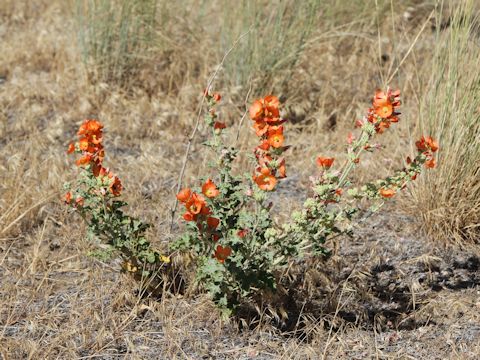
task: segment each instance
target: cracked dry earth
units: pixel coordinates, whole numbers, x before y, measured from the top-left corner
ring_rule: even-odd
[[[422,239],[407,216],[400,215],[390,208],[387,212],[363,223],[354,238],[341,240],[335,255],[325,262],[299,264],[298,269],[286,274],[283,280],[288,294],[282,305],[290,318],[281,324],[268,323],[240,330],[236,322],[224,323],[217,315],[212,304],[203,296],[166,295],[163,299],[142,298],[136,295],[136,285],[129,277],[117,272],[116,264],[105,264],[77,254],[79,249],[71,244],[34,244],[30,238],[19,238],[8,246],[1,244],[0,288],[0,359],[74,359],[79,358],[114,359],[318,359],[323,357],[337,359],[478,359],[480,352],[480,258],[476,248],[444,248]],[[28,267],[25,260],[33,250],[47,260]],[[38,228],[52,225],[42,224]]]

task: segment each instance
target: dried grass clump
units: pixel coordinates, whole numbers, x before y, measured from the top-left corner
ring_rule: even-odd
[[[281,1],[242,1],[237,2],[223,1],[222,6],[220,40],[221,45],[218,50],[223,54],[240,36],[245,35],[235,49],[231,57],[225,64],[225,81],[230,85],[246,88],[250,81],[256,81],[255,88],[257,92],[262,93],[269,90],[268,82],[272,80],[273,73],[277,78],[280,72],[284,83],[288,80],[310,36],[315,29],[320,17],[321,1],[315,0],[297,1],[293,0]]]
[[[427,72],[430,76],[426,85],[425,95],[420,102],[420,129],[439,139],[441,146],[438,169],[423,179],[414,190],[416,209],[422,213],[425,228],[431,237],[460,242],[467,241],[477,241],[480,233],[480,74],[477,70],[479,68],[480,48],[479,13],[475,10],[474,1],[467,0],[461,2],[450,18],[448,31],[438,32],[436,36],[434,57]],[[439,23],[436,29],[442,29]]]
[[[84,61],[87,66],[89,77],[95,81],[109,82],[111,81],[122,84],[129,84],[133,75],[138,71],[140,67],[149,57],[150,47],[154,39],[154,32],[156,17],[157,0],[76,0],[75,15],[78,27],[78,38]]]
[[[321,0],[293,1],[223,1],[220,5],[216,2],[201,2],[189,0],[182,0],[173,4],[164,0],[76,0],[75,17],[80,48],[91,81],[114,83],[129,87],[135,82],[149,82],[145,73],[155,78],[163,70],[179,75],[168,79],[168,85],[162,82],[162,76],[156,85],[161,88],[172,88],[171,82],[180,83],[188,77],[197,77],[206,68],[219,61],[235,43],[235,49],[224,64],[223,85],[245,88],[253,81],[258,92],[268,91],[267,84],[274,73],[281,76],[281,84],[288,80],[320,18]],[[175,67],[182,63],[183,73]],[[329,4],[328,8],[335,7]]]

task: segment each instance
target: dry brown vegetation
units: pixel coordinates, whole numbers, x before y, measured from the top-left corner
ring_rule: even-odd
[[[367,358],[476,359],[480,351],[480,264],[478,246],[480,208],[479,165],[480,158],[479,31],[468,4],[479,5],[474,1],[320,1],[319,15],[296,61],[263,78],[260,66],[235,72],[247,50],[240,44],[229,54],[214,86],[224,97],[221,114],[230,127],[238,127],[249,89],[274,90],[285,102],[287,129],[289,176],[280,186],[279,193],[289,201],[274,200],[280,219],[302,203],[310,174],[315,170],[314,159],[320,152],[343,157],[343,143],[356,118],[363,113],[373,89],[388,84],[403,90],[402,121],[381,139],[388,146],[380,155],[381,161],[366,157],[361,178],[398,167],[413,146],[410,139],[425,129],[441,139],[440,167],[387,208],[382,216],[363,220],[354,239],[342,239],[334,256],[327,262],[313,262],[303,271],[286,272],[285,281],[296,285],[281,305],[290,317],[286,321],[248,316],[225,324],[205,295],[191,293],[177,294],[166,291],[161,298],[144,297],[134,280],[120,272],[117,262],[105,263],[86,256],[91,247],[79,218],[69,214],[59,201],[63,182],[73,176],[71,161],[64,152],[81,119],[100,118],[106,129],[107,162],[122,177],[130,212],[154,224],[149,237],[156,247],[165,249],[179,231],[177,226],[170,230],[170,210],[187,137],[192,128],[203,88],[224,54],[244,29],[241,25],[229,29],[225,19],[239,19],[230,2],[158,1],[158,26],[143,58],[133,58],[135,67],[126,67],[122,76],[102,77],[90,61],[85,67],[77,40],[78,22],[74,1],[48,0],[28,1],[6,0],[0,1],[0,268],[0,359],[130,358],[134,359],[207,358],[270,359]],[[201,129],[194,141],[185,176],[192,183],[205,169],[207,158],[199,150],[204,136]],[[237,143],[247,152],[253,142],[245,121]],[[250,44],[269,34],[248,34]]]

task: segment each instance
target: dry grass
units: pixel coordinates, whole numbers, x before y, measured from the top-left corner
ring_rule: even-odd
[[[439,157],[440,167],[426,178],[422,179],[421,186],[415,189],[416,207],[421,210],[427,232],[433,237],[439,236],[448,241],[454,240],[461,244],[467,241],[478,242],[480,229],[480,74],[470,70],[479,66],[480,46],[480,20],[474,8],[475,2],[466,0],[450,18],[450,31],[445,33],[440,31],[436,34],[436,44],[430,76],[425,83],[427,92],[420,102],[420,126],[424,132],[429,133],[438,138],[443,147]]]
[[[128,87],[143,63],[149,60],[148,53],[152,46],[155,27],[157,0],[114,1],[104,0],[77,0],[75,5],[75,16],[77,20],[79,43],[89,75],[94,82],[114,82]]]
[[[166,248],[179,229],[169,230],[169,211],[187,135],[191,131],[202,88],[220,60],[220,51],[203,24],[223,13],[198,1],[187,1],[165,26],[155,31],[162,50],[141,66],[129,88],[106,82],[89,83],[74,36],[76,24],[70,7],[63,1],[5,1],[0,2],[2,49],[0,60],[0,355],[7,359],[26,358],[217,358],[355,358],[474,358],[479,351],[478,306],[479,269],[463,260],[479,252],[474,246],[452,255],[425,242],[410,219],[394,216],[405,203],[394,203],[387,215],[365,225],[357,238],[343,240],[340,253],[326,265],[320,264],[298,280],[302,298],[313,300],[291,312],[300,316],[290,327],[280,330],[265,318],[253,330],[238,330],[237,323],[223,324],[205,296],[189,294],[184,297],[167,293],[160,299],[141,298],[132,279],[118,272],[118,263],[102,263],[84,256],[91,248],[78,219],[66,213],[59,200],[63,182],[73,176],[70,163],[63,154],[81,119],[96,116],[106,124],[107,163],[123,178],[131,213],[155,224],[149,237],[157,247]],[[447,26],[448,10],[440,14],[429,1],[392,2],[356,1],[350,8],[340,1],[325,2],[319,21],[292,72],[280,71],[271,84],[286,101],[287,141],[293,145],[288,155],[289,177],[279,189],[291,201],[274,204],[280,218],[300,204],[309,174],[315,169],[313,159],[320,153],[343,157],[342,142],[368,103],[372,90],[392,76],[391,85],[404,91],[403,121],[382,139],[387,146],[377,161],[366,156],[360,177],[370,178],[380,171],[392,169],[407,155],[402,148],[410,143],[410,136],[420,131],[416,118],[440,136],[443,147],[439,169],[417,189],[449,189],[440,198],[421,190],[414,194],[434,237],[456,230],[455,234],[476,234],[478,221],[478,189],[474,173],[478,158],[478,118],[476,110],[478,99],[471,90],[478,77],[473,71],[464,71],[478,63],[477,48],[470,42],[452,41],[461,36],[463,27]],[[242,104],[247,92],[223,81],[215,84],[225,96],[220,115],[234,128],[245,109]],[[204,137],[202,128],[193,143],[185,178],[192,182],[204,173],[207,157],[199,151]],[[252,141],[245,121],[238,144],[246,152]],[[171,14],[175,2],[166,2],[157,14]],[[395,272],[374,270],[384,263],[394,264]],[[467,169],[457,159],[470,158]],[[450,127],[468,121],[471,127]],[[441,44],[449,44],[447,58]],[[469,174],[458,179],[450,174]],[[426,278],[420,285],[418,273]],[[386,283],[392,290],[381,290]]]

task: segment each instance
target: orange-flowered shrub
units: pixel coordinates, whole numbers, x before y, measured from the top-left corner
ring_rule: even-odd
[[[370,210],[375,211],[381,207],[384,201],[393,197],[401,190],[405,188],[409,182],[413,181],[422,170],[422,165],[430,169],[436,165],[432,154],[438,150],[438,145],[431,137],[423,138],[417,143],[418,153],[414,159],[407,158],[406,167],[383,179],[356,186],[348,176],[359,165],[362,152],[374,152],[382,147],[378,144],[372,144],[373,138],[381,134],[399,121],[400,91],[393,91],[389,89],[385,92],[377,90],[372,101],[372,107],[368,109],[363,119],[356,121],[356,126],[359,130],[359,135],[349,134],[347,141],[347,148],[348,160],[338,169],[333,168],[335,158],[321,156],[316,160],[321,170],[320,175],[313,179],[312,187],[314,195],[306,200],[302,209],[292,213],[292,221],[282,226],[275,234],[281,239],[287,241],[308,254],[317,253],[328,254],[328,249],[324,249],[324,244],[329,238],[343,234],[350,234],[352,230],[352,220],[360,211],[359,200],[366,199],[372,203]]]
[[[373,152],[382,146],[370,143],[374,137],[386,131],[393,124],[399,121],[400,91],[384,91],[377,90],[364,119],[355,122],[361,133],[348,135],[347,142],[348,160],[337,169],[334,157],[320,156],[316,159],[320,172],[313,180],[312,187],[314,195],[306,200],[301,210],[293,212],[291,221],[281,225],[274,224],[267,195],[277,188],[279,181],[286,177],[286,163],[284,154],[287,149],[284,132],[286,120],[281,118],[280,103],[277,97],[270,95],[254,101],[249,110],[253,131],[260,141],[253,151],[253,175],[238,176],[232,173],[232,164],[237,155],[237,150],[226,144],[223,138],[226,124],[218,121],[215,109],[220,97],[206,92],[208,107],[206,114],[206,125],[211,128],[211,140],[205,144],[213,150],[217,160],[210,175],[199,188],[181,190],[177,198],[185,207],[184,219],[188,224],[180,239],[174,243],[174,248],[193,253],[197,263],[197,280],[209,293],[220,308],[230,314],[243,301],[256,300],[267,291],[276,291],[276,277],[283,267],[291,265],[291,260],[306,256],[327,255],[329,250],[323,246],[328,238],[351,232],[350,222],[359,211],[359,200],[368,199],[374,203],[372,208],[378,208],[385,200],[393,197],[420,174],[423,165],[429,168],[436,166],[433,155],[438,149],[436,142],[428,136],[417,142],[419,153],[413,160],[407,158],[407,167],[384,179],[358,186],[352,183],[349,176],[353,169],[358,166],[362,152]]]
[[[285,134],[286,120],[282,118],[279,99],[271,95],[254,101],[249,110],[253,132],[259,141],[251,153],[252,168],[247,174],[239,175],[232,170],[239,151],[226,142],[225,135],[229,130],[226,121],[219,121],[216,107],[221,100],[219,93],[205,92],[208,108],[204,119],[211,137],[203,144],[210,149],[214,158],[210,174],[201,180],[197,187],[184,188],[176,195],[183,208],[184,231],[172,245],[171,249],[192,253],[196,269],[196,280],[211,296],[214,301],[225,314],[231,314],[239,304],[250,301],[261,302],[266,292],[276,292],[277,277],[283,269],[299,259],[309,256],[326,256],[329,252],[324,243],[333,237],[352,232],[352,221],[360,210],[360,200],[370,201],[375,211],[387,200],[395,196],[419,175],[423,169],[436,167],[434,155],[439,149],[437,141],[425,135],[416,144],[418,152],[415,157],[406,159],[406,166],[388,177],[364,184],[354,184],[350,174],[360,163],[362,153],[376,151],[382,147],[371,141],[400,120],[400,91],[376,91],[371,106],[361,120],[356,121],[357,133],[347,136],[347,160],[341,165],[332,157],[322,155],[317,158],[318,174],[312,177],[313,195],[307,199],[301,208],[291,214],[291,220],[283,224],[276,224],[272,216],[269,195],[278,188],[279,182],[286,177]],[[145,236],[148,225],[125,214],[121,208],[126,204],[118,199],[123,189],[120,179],[104,166],[103,127],[97,120],[86,120],[79,129],[77,142],[69,146],[68,152],[80,155],[76,163],[82,169],[74,186],[68,184],[65,202],[85,219],[92,234],[106,244],[111,252],[118,252],[124,259],[127,269],[145,276],[148,263],[153,267],[163,266],[170,259],[152,249]]]
[[[121,209],[127,204],[119,199],[123,189],[120,179],[103,164],[105,153],[103,145],[103,126],[98,120],[85,120],[78,130],[78,142],[69,144],[67,153],[80,155],[75,164],[81,169],[74,184],[67,183],[64,187],[68,190],[64,197],[64,201],[72,210],[80,215],[87,223],[89,232],[95,239],[101,241],[103,245],[91,254],[104,258],[116,253],[120,254],[124,261],[124,268],[129,271],[144,276],[149,273],[149,268],[169,261],[169,259],[150,247],[150,243],[146,240],[145,233],[149,226],[141,221],[125,214]]]

